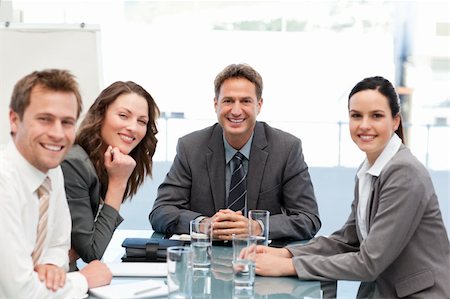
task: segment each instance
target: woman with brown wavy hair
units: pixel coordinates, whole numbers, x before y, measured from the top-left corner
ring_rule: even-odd
[[[121,205],[126,199],[132,197],[143,183],[146,176],[152,176],[152,158],[155,152],[157,141],[155,136],[157,133],[156,120],[159,116],[159,110],[153,98],[146,90],[136,83],[129,81],[125,82],[117,81],[102,91],[90,108],[81,124],[76,137],[75,144],[61,165],[64,173],[66,192],[72,219],[72,248],[69,254],[71,270],[76,268],[76,261],[80,256],[85,263],[101,258],[116,228],[123,220],[119,213]]]

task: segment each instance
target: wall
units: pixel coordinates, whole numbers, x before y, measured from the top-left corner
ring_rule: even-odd
[[[8,113],[11,94],[16,81],[35,70],[41,70],[45,68],[61,68],[70,70],[77,78],[84,103],[84,112],[88,108],[100,91],[101,65],[99,46],[99,29],[94,26],[81,28],[77,25],[64,25],[58,26],[11,24],[6,27],[0,28],[0,145],[9,142],[9,126]]]

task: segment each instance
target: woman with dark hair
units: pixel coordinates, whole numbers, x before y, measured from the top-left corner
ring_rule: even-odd
[[[450,245],[432,182],[427,170],[413,155],[403,143],[399,100],[394,88],[389,81],[381,77],[370,77],[359,82],[350,93],[348,103],[350,135],[355,144],[366,154],[366,158],[358,170],[356,177],[354,200],[351,207],[351,214],[342,228],[328,237],[318,237],[303,245],[293,245],[280,249],[257,246],[256,273],[265,276],[280,276],[297,275],[300,279],[317,280],[352,280],[363,281],[357,298],[365,296],[373,298],[450,298]]]
[[[119,81],[112,84],[102,91],[90,108],[80,126],[77,133],[75,144],[61,165],[64,175],[66,192],[72,219],[72,248],[69,254],[71,270],[76,268],[75,262],[80,256],[85,263],[101,258],[116,228],[123,220],[119,213],[121,205],[127,198],[131,198],[137,191],[144,181],[146,176],[152,176],[152,158],[155,152],[157,141],[155,136],[157,133],[156,120],[159,116],[159,110],[151,95],[139,85],[131,81],[125,82]]]

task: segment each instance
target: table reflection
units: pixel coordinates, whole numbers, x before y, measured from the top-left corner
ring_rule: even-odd
[[[253,298],[322,298],[322,294],[321,283],[317,281],[302,281],[295,277],[268,277],[256,276],[254,288],[252,295],[240,294],[234,292],[233,283],[232,254],[232,248],[225,246],[213,246],[213,252],[211,262],[211,281],[212,285],[211,292],[211,298],[237,298],[235,299]]]
[[[350,282],[346,281],[332,282],[306,281],[300,280],[296,277],[268,277],[256,276],[254,287],[251,294],[237,294],[233,287],[232,246],[216,245],[212,247],[211,263],[210,268],[194,269],[192,285],[193,294],[192,298],[197,299],[259,299],[324,298],[368,298],[360,294],[356,295],[359,286],[359,282]],[[161,237],[161,234],[152,234],[152,232],[129,230],[116,230],[113,238],[104,257],[105,262],[120,262],[120,259],[124,253],[124,249],[120,246],[125,237]],[[114,277],[112,284],[126,283],[132,281],[137,281],[149,278],[145,277]],[[370,284],[363,284],[364,288],[359,289],[370,290]],[[167,278],[159,277],[155,280],[164,280]],[[92,295],[88,298],[98,299]]]
[[[195,299],[210,299],[215,297],[211,297],[211,270],[207,268],[194,268],[193,272],[192,281],[192,298]]]

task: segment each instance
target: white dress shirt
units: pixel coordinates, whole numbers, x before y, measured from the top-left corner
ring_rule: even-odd
[[[47,289],[44,283],[40,281],[34,268],[31,256],[35,246],[39,216],[39,203],[37,189],[48,175],[52,183],[52,190],[50,194],[48,213],[48,229],[43,251],[37,264],[53,264],[68,269],[68,251],[70,247],[71,225],[71,219],[65,193],[63,175],[60,167],[49,170],[47,174],[43,173],[31,165],[17,150],[14,143],[10,142],[0,155],[0,298],[80,298],[86,294],[88,288],[86,278],[78,272],[68,273],[65,286],[55,292]]]
[[[359,229],[364,240],[367,236],[368,232],[367,227],[367,222],[369,214],[368,205],[372,189],[372,181],[373,177],[378,177],[380,173],[385,166],[398,151],[402,143],[401,139],[394,133],[390,140],[372,166],[371,166],[366,158],[363,163],[357,174],[359,181],[358,187],[359,191],[359,197],[357,211],[357,218]]]

